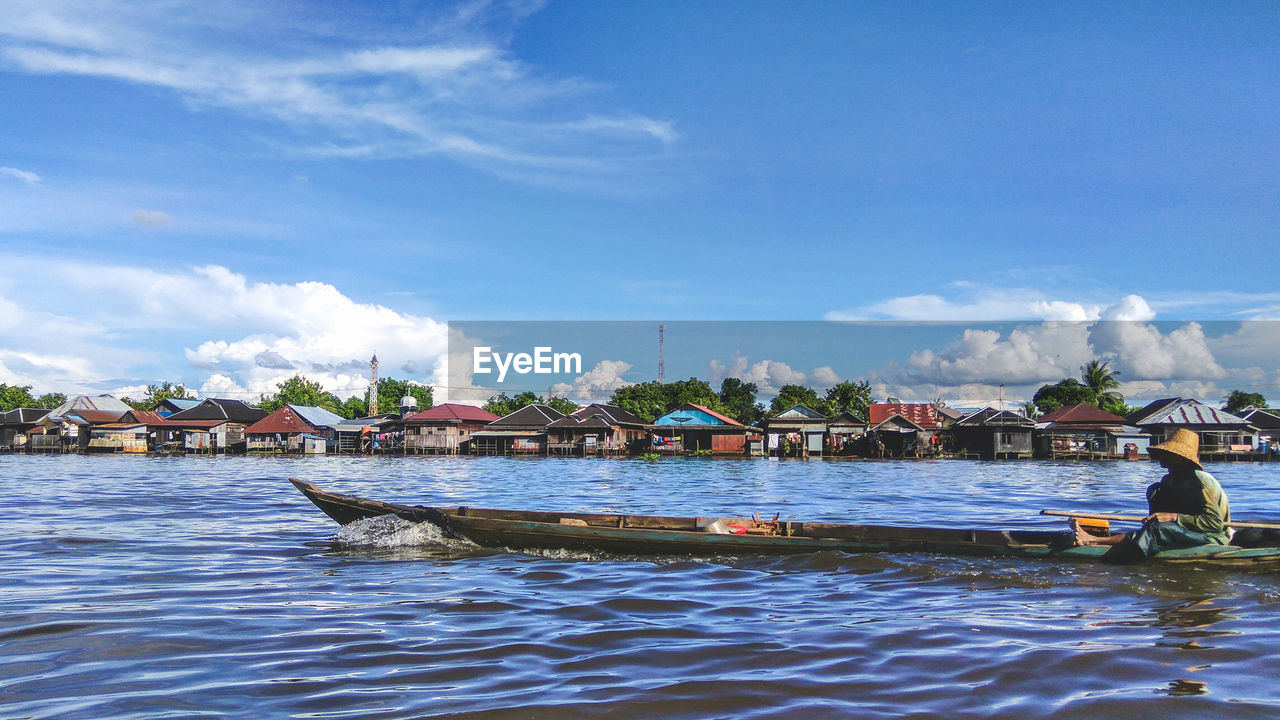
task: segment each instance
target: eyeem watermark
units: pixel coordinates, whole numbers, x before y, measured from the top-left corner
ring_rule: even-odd
[[[553,353],[551,346],[535,346],[532,353],[494,353],[490,346],[478,346],[473,348],[473,374],[490,374],[495,370],[489,366],[491,361],[496,368],[498,375],[497,382],[503,382],[509,370],[519,374],[549,374],[570,373],[581,374],[582,359],[580,353]]]

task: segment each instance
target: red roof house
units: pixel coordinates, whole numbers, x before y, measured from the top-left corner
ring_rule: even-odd
[[[871,403],[869,409],[869,425],[873,427],[879,425],[895,415],[901,416],[924,430],[932,430],[940,428],[942,424],[936,407],[931,403]]]
[[[1050,423],[1112,425],[1123,425],[1128,423],[1125,418],[1086,404],[1081,403],[1076,405],[1065,406],[1037,418],[1036,422],[1041,424]]]
[[[445,403],[407,416],[403,420],[405,427],[405,451],[409,453],[434,454],[454,454],[468,450],[472,433],[480,430],[495,420],[499,419],[497,415],[478,407],[452,403]]]
[[[498,416],[482,408],[469,405],[450,403],[445,403],[405,417],[403,422],[407,423],[414,422],[477,422],[486,424],[499,418]]]

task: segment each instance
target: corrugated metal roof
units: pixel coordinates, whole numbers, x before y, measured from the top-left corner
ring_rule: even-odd
[[[551,423],[546,427],[550,428],[598,428],[603,429],[612,427],[617,424],[613,419],[603,413],[599,413],[593,415],[582,417],[575,417],[571,415]]]
[[[335,414],[321,408],[301,406],[286,405],[245,429],[246,434],[282,434],[305,433],[342,423],[343,419]]]
[[[489,423],[500,418],[498,416],[482,408],[468,405],[452,403],[445,403],[410,415],[404,418],[405,423],[418,423],[434,421],[443,421],[447,422],[458,421]]]
[[[93,410],[83,409],[71,411],[62,417],[67,420],[73,422],[78,418],[89,424],[96,424],[113,423],[118,421],[125,415],[126,411],[101,410]]]
[[[1139,416],[1143,411],[1130,417],[1134,425],[1176,425],[1183,426],[1206,425],[1248,425],[1246,420],[1193,399],[1176,398],[1171,401],[1157,401],[1160,405],[1144,416]]]
[[[1242,414],[1242,418],[1250,424],[1260,429],[1271,430],[1280,429],[1280,411],[1272,409],[1253,409]]]
[[[1112,424],[1102,423],[1098,424],[1082,423],[1062,423],[1040,423],[1035,426],[1038,431],[1050,433],[1057,432],[1104,432],[1114,435],[1143,435],[1142,431],[1138,428],[1122,424]]]
[[[935,408],[940,416],[953,420],[959,420],[966,414],[960,410],[947,407]]]
[[[328,410],[319,407],[290,405],[294,410],[311,424],[314,428],[329,427],[344,423],[346,419]]]
[[[1136,411],[1125,418],[1132,424],[1137,425],[1145,424],[1150,417],[1167,408],[1171,408],[1178,403],[1181,402],[1181,398],[1165,398],[1153,401],[1137,411]]]
[[[1037,418],[1038,423],[1066,423],[1121,424],[1127,422],[1124,418],[1084,403],[1065,406]]]
[[[872,429],[878,431],[918,431],[926,429],[913,421],[909,418],[896,413],[891,415],[875,425]]]
[[[531,404],[491,422],[495,429],[501,429],[505,427],[543,427],[566,416],[547,405]]]
[[[775,416],[775,419],[813,419],[826,420],[825,416],[815,410],[801,404],[797,404]]]
[[[703,406],[693,403],[687,403],[680,407],[695,409],[707,413],[713,417],[722,420],[725,424],[742,427],[743,423]]]
[[[267,413],[261,409],[252,407],[242,401],[230,399],[210,398],[199,402],[193,407],[169,415],[169,420],[194,420],[227,419],[248,424],[256,422],[266,417]]]
[[[692,403],[685,403],[656,419],[653,424],[654,426],[673,427],[744,427],[740,422],[700,405]]]
[[[71,398],[50,412],[50,417],[57,420],[74,411],[118,411],[117,417],[131,409],[127,404],[111,395],[106,394],[96,396],[80,395]]]
[[[535,430],[480,430],[471,434],[471,437],[495,438],[508,437],[535,437],[546,433]]]
[[[630,424],[641,425],[645,424],[643,419],[631,412],[618,406],[601,403],[593,403],[570,414],[570,417],[587,417],[597,414],[602,413],[616,424]]]
[[[923,429],[934,429],[940,426],[937,409],[932,403],[872,403],[869,409],[870,421],[871,425],[879,425],[893,415],[900,415]]]
[[[167,420],[157,412],[153,411],[137,410],[131,410],[121,419],[123,423],[131,419],[135,422],[144,423],[151,425],[162,425],[167,424]]]
[[[980,427],[989,426],[1016,427],[1020,426],[1029,428],[1034,426],[1035,422],[1019,414],[1006,410],[1001,411],[994,408],[985,408],[967,416],[956,423],[956,427]]]
[[[51,410],[34,408],[16,408],[0,415],[0,424],[12,425],[16,425],[37,423],[49,414]]]
[[[177,409],[177,411],[183,411],[195,407],[201,403],[202,401],[198,399],[176,398],[168,398],[160,404],[167,404]]]
[[[164,424],[170,428],[175,429],[209,429],[229,422],[228,420],[220,419],[214,419],[212,420],[188,420],[176,422],[168,421]]]

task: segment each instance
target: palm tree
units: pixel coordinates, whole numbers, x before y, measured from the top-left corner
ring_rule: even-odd
[[[1117,378],[1120,373],[1111,369],[1108,362],[1101,361],[1094,359],[1080,367],[1082,384],[1092,390],[1096,397],[1096,405],[1101,408],[1122,406],[1124,402],[1123,395],[1116,390],[1121,385]]]
[[[1026,401],[1020,406],[1025,417],[1029,419],[1034,420],[1040,417],[1040,412],[1034,401]]]

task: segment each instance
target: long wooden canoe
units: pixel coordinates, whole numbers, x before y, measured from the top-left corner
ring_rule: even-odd
[[[311,483],[290,477],[290,482],[328,516],[343,525],[367,518],[394,515],[410,522],[435,524],[448,538],[461,539],[481,546],[514,550],[561,549],[628,554],[672,554],[717,555],[806,553],[826,550],[859,553],[919,552],[974,556],[1072,559],[1088,561],[1103,560],[1108,548],[1096,546],[1074,546],[1071,533],[1060,531],[959,529],[760,520],[756,518],[719,518],[532,511],[412,505],[385,502],[321,490]],[[1174,563],[1204,563],[1249,566],[1280,562],[1280,547],[1246,547],[1209,545],[1158,553],[1150,560]]]

